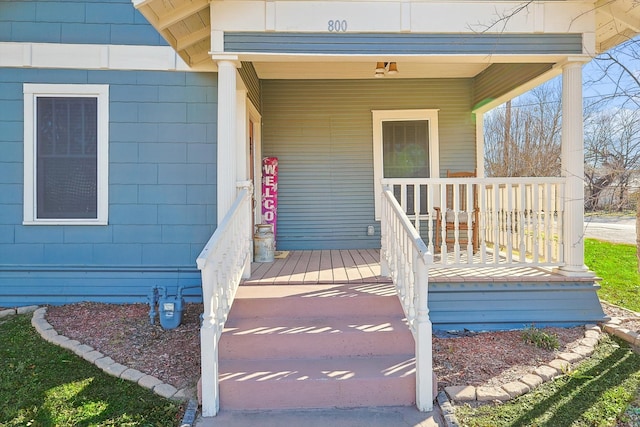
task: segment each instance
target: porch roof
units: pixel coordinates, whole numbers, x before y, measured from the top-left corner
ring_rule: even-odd
[[[187,64],[194,68],[204,67],[211,68],[212,34],[212,2],[208,0],[132,0],[133,4],[167,41]],[[634,0],[599,0],[587,6],[595,12],[595,54],[603,52],[635,36],[640,33],[640,8]],[[455,60],[447,62],[441,58],[436,61],[442,66],[434,66],[433,57],[431,63],[424,64],[420,67],[409,65],[400,78],[410,78],[421,72],[422,78],[426,69],[429,77],[451,77],[451,65],[455,64],[458,75],[475,76],[481,72],[488,66],[486,61],[465,61],[464,65]],[[346,75],[346,70],[353,71],[357,64],[344,63],[344,58],[332,58],[322,57],[323,61],[333,61],[331,72],[333,76]],[[366,77],[371,77],[370,62],[361,65]],[[261,8],[260,2],[243,2],[250,3],[249,8]],[[467,6],[472,7],[484,2],[464,2]],[[474,31],[469,27],[469,34],[485,33],[483,31]],[[418,65],[421,61],[409,61]],[[510,2],[498,2],[503,5]],[[545,17],[549,22],[553,18]],[[488,31],[497,31],[493,27]],[[265,74],[270,69],[265,68]]]

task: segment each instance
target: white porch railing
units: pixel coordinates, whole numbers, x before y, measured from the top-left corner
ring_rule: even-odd
[[[565,178],[466,178],[410,179],[384,179],[383,185],[391,187],[394,195],[402,208],[427,243],[429,251],[435,254],[434,267],[447,266],[452,267],[506,265],[529,265],[558,267],[564,264],[563,231]]]
[[[389,189],[385,189],[382,194],[381,225],[382,234],[381,245],[381,264],[382,274],[391,277],[395,286],[415,342],[416,372],[416,404],[419,410],[424,412],[431,411],[433,407],[432,340],[432,326],[428,313],[428,269],[432,261],[432,255]]]
[[[197,259],[197,265],[202,277],[204,311],[201,329],[202,414],[206,417],[215,416],[219,409],[218,360],[218,344],[241,278],[250,276],[251,252],[251,183],[242,183],[236,200],[209,240]]]

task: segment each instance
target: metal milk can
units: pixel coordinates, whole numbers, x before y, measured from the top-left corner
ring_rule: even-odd
[[[254,235],[254,262],[273,262],[275,253],[275,243],[273,230],[273,226],[270,224],[256,224],[256,231]]]

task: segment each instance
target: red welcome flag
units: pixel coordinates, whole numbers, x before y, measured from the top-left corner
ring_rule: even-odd
[[[262,161],[262,223],[273,225],[274,241],[276,236],[277,210],[278,176],[278,157],[265,157]]]

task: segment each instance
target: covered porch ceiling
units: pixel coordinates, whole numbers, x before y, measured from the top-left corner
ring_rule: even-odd
[[[240,55],[240,60],[253,62],[258,76],[263,79],[352,79],[373,78],[375,61],[396,61],[401,72],[393,78],[464,78],[475,77],[494,63],[513,61],[513,58],[485,57],[400,57],[394,58],[327,56],[315,57],[276,55],[258,55],[252,56]],[[211,13],[209,0],[132,0],[134,5],[174,49],[187,64],[195,69],[200,68],[212,68],[211,54]],[[640,5],[634,0],[598,0],[594,5],[596,20],[596,55],[609,49],[640,33]],[[551,64],[564,60],[560,57],[546,56],[543,61]],[[520,63],[541,62],[539,58],[517,58]]]

